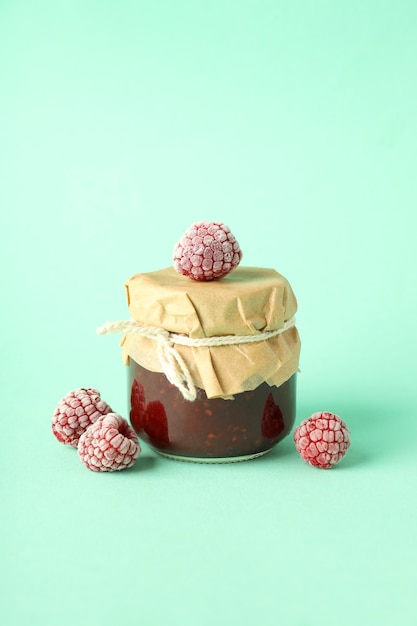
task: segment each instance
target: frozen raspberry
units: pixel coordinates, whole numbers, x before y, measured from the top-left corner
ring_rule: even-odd
[[[297,450],[303,459],[310,464],[319,468],[328,469],[339,462],[345,455],[350,444],[350,434],[346,425],[339,416],[329,412],[316,412],[302,422],[294,431],[294,439]]]
[[[116,413],[110,413],[101,417],[84,432],[79,439],[78,452],[81,460],[88,469],[99,472],[107,472],[125,469],[132,466],[136,460],[141,450],[136,434],[125,419]]]
[[[242,253],[238,243],[228,227],[220,222],[212,222],[204,221],[193,224],[184,234],[174,248],[173,265],[177,272],[195,280],[206,281],[221,278],[237,267],[242,257]]]
[[[68,393],[58,404],[53,415],[52,424],[52,432],[59,441],[73,447],[77,447],[80,436],[84,433],[87,428],[97,420],[101,416],[113,411],[105,401],[101,399],[99,391],[93,388],[80,388]]]
[[[276,438],[284,429],[284,424],[282,412],[279,406],[274,401],[272,393],[270,393],[266,400],[263,412],[261,427],[262,435],[267,438]]]

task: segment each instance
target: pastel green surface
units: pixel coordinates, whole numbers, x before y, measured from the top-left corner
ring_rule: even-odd
[[[416,622],[417,535],[417,413],[415,386],[416,253],[417,7],[415,1],[234,1],[0,1],[0,178],[2,289],[2,404],[0,584],[2,624],[11,625],[109,626],[114,624],[191,625],[249,624],[314,626],[328,623],[413,626]],[[117,337],[97,337],[94,330],[105,321],[127,318],[123,282],[133,274],[169,266],[174,243],[193,221],[219,218],[231,227],[243,250],[245,265],[274,267],[290,280],[299,302],[298,325],[303,344],[299,382],[297,423],[319,409],[336,411],[351,429],[352,445],[345,459],[330,472],[311,468],[298,457],[290,437],[265,458],[236,465],[204,466],[178,463],[157,457],[146,448],[132,471],[98,475],[81,466],[76,451],[60,445],[49,431],[56,402],[72,388],[94,385],[115,409],[126,415],[125,378]]]

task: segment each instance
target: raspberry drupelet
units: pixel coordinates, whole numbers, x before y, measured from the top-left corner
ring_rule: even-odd
[[[346,425],[340,417],[330,412],[316,412],[302,422],[294,431],[294,440],[297,450],[302,458],[311,465],[317,467],[324,469],[329,469],[339,462],[345,455],[350,444],[350,434]]]
[[[236,239],[227,226],[220,222],[201,221],[194,224],[187,230],[175,246],[173,260],[174,269],[179,273],[198,281],[208,281],[221,278],[237,267],[242,257],[242,253]]]
[[[70,392],[59,401],[52,418],[52,431],[55,437],[62,443],[77,448],[80,437],[90,425],[94,423],[98,418],[111,412],[111,408],[105,401],[101,399],[99,391],[93,388],[79,388]]]

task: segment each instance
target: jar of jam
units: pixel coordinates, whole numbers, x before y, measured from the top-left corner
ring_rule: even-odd
[[[264,382],[254,390],[238,393],[233,400],[218,398],[208,399],[205,391],[199,389],[195,400],[191,402],[184,399],[177,387],[169,382],[163,373],[150,372],[131,359],[129,367],[129,392],[131,424],[140,438],[162,455],[179,460],[212,463],[240,461],[252,459],[262,455],[270,450],[291,431],[295,420],[296,374],[277,388]]]
[[[300,342],[294,319],[297,303],[288,281],[274,269],[239,267],[222,279],[203,283],[188,279],[171,268],[133,276],[126,284],[128,304],[132,319],[116,327],[125,332],[122,342],[124,361],[128,367],[128,392],[130,420],[139,437],[160,454],[178,460],[208,463],[220,463],[246,460],[262,456],[289,434],[294,424],[296,403],[296,373],[298,369]]]

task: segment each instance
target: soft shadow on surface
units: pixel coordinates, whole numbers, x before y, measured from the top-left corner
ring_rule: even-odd
[[[150,451],[146,450],[141,453],[138,458],[136,462],[128,471],[134,473],[143,473],[155,469],[156,465],[162,461],[159,455]]]
[[[415,435],[417,434],[416,422],[412,418],[410,407],[404,406],[373,404],[367,397],[362,404],[358,402],[341,401],[333,402],[332,409],[327,408],[322,410],[331,410],[339,416],[346,424],[350,432],[351,443],[343,462],[331,469],[339,469],[362,465],[380,460],[399,456],[414,448],[413,436],[410,430],[411,424]],[[297,412],[296,426],[313,412],[307,404],[303,403]]]
[[[293,441],[293,436],[292,432],[288,435],[266,454],[263,456],[255,460],[258,462],[267,462],[271,459],[275,459],[279,460],[288,458],[294,455],[294,453],[297,454],[295,448]]]
[[[332,469],[332,471],[343,471],[343,469],[349,469],[349,468],[362,466],[369,463],[369,462],[373,461],[372,455],[367,454],[357,448],[355,444],[351,445],[346,454],[346,455],[339,464],[335,465]]]
[[[255,459],[246,462],[253,464],[265,464],[272,462],[288,461],[298,456],[293,439],[293,430],[316,410],[330,410],[338,415],[343,419],[350,431],[351,443],[346,455],[342,462],[333,467],[331,471],[341,471],[355,467],[363,466],[384,459],[397,457],[415,449],[414,441],[417,436],[417,420],[412,417],[410,408],[405,406],[379,405],[370,403],[368,398],[362,404],[345,401],[336,401],[331,403],[332,408],[324,408],[316,401],[299,403],[296,420],[292,432],[267,453]],[[129,471],[140,473],[153,469],[160,464],[169,463],[174,461],[162,457],[141,442],[142,450],[137,462]],[[205,467],[229,467],[236,464],[204,464]]]

